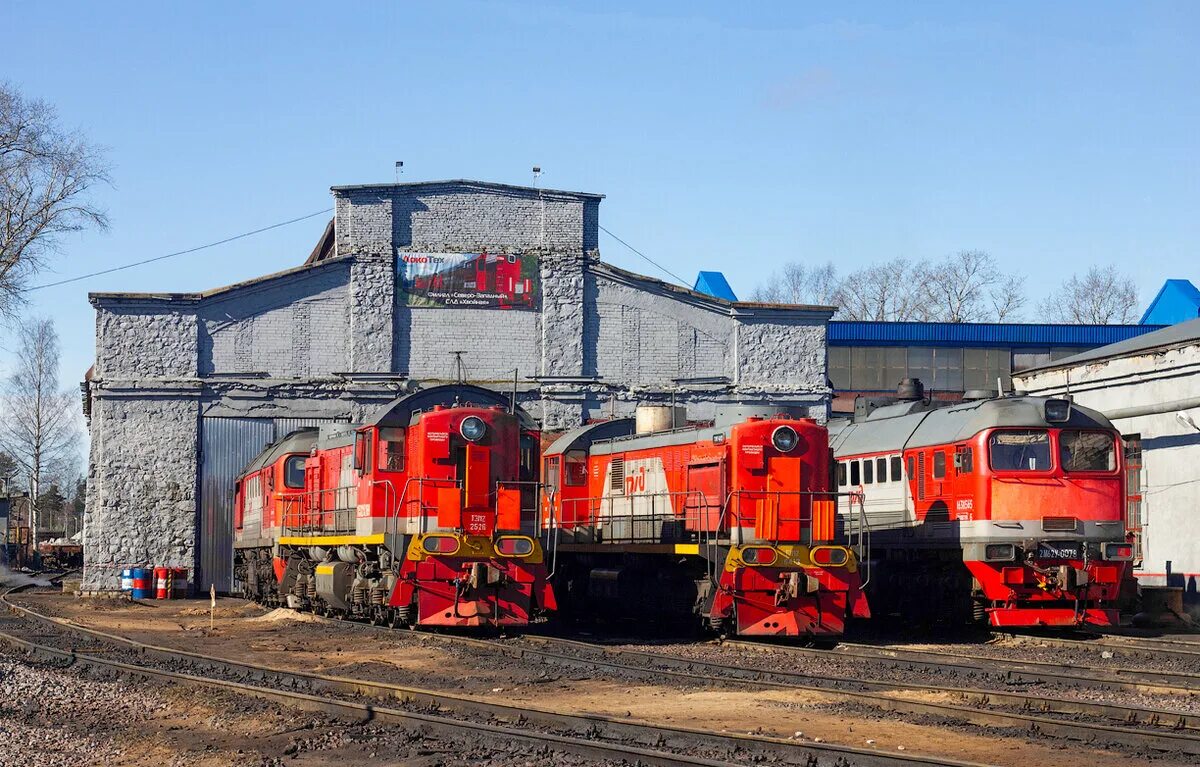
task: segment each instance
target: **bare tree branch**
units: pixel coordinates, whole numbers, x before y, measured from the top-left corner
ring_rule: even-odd
[[[1059,289],[1040,304],[1041,313],[1047,321],[1074,324],[1128,324],[1134,321],[1138,297],[1136,285],[1130,277],[1121,273],[1112,265],[1104,268],[1093,267],[1081,278],[1077,274],[1070,277]]]
[[[0,312],[11,317],[21,298],[21,290],[29,278],[45,267],[49,255],[60,247],[63,235],[92,227],[106,228],[107,220],[103,211],[87,199],[87,193],[96,183],[108,181],[108,169],[99,150],[79,135],[61,129],[54,108],[41,101],[27,99],[9,85],[0,82]]]

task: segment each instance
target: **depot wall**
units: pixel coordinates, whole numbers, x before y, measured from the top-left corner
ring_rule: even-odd
[[[460,351],[467,380],[508,390],[517,370],[519,399],[549,432],[573,427],[590,418],[629,414],[639,402],[683,402],[694,419],[709,418],[720,403],[773,401],[825,418],[829,396],[825,373],[825,329],[829,310],[730,303],[616,268],[600,260],[598,249],[598,196],[463,181],[405,185],[336,187],[333,248],[303,267],[202,294],[93,294],[97,315],[96,364],[87,386],[92,447],[85,529],[85,586],[112,587],[124,566],[148,564],[198,568],[200,584],[231,585],[219,549],[229,544],[226,477],[212,473],[241,459],[204,453],[240,449],[228,435],[276,434],[286,424],[358,419],[411,388],[454,379],[456,351]],[[466,252],[518,250],[540,258],[541,303],[532,311],[407,307],[396,278],[397,251]],[[244,446],[250,457],[263,445]]]

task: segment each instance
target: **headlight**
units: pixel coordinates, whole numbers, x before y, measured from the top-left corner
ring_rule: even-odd
[[[1111,561],[1128,561],[1133,559],[1133,546],[1129,543],[1106,543],[1104,546],[1104,559]]]
[[[752,565],[767,566],[773,564],[777,558],[777,553],[774,548],[764,547],[751,547],[742,549],[741,556],[744,563],[748,565]]]
[[[772,434],[772,443],[776,449],[782,452],[789,452],[795,448],[798,443],[799,439],[797,432],[791,426],[780,426],[775,429]]]
[[[512,537],[500,537],[495,542],[494,547],[498,555],[509,557],[523,557],[532,554],[534,550],[534,543],[531,538],[511,536]]]
[[[460,433],[465,440],[472,442],[478,442],[483,438],[487,431],[487,427],[484,421],[480,418],[476,416],[469,416],[464,418],[460,425]]]
[[[1064,399],[1047,399],[1045,402],[1045,418],[1047,422],[1065,422],[1069,420],[1071,409],[1071,404],[1070,400]]]
[[[1014,544],[988,544],[985,548],[984,560],[989,562],[996,561],[1014,561],[1016,558],[1016,549]]]

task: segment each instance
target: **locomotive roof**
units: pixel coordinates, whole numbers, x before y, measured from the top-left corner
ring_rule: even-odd
[[[1062,427],[1113,430],[1113,426],[1100,412],[1072,403],[1070,417],[1067,422],[1047,422],[1044,416],[1045,397],[1012,396],[966,402],[949,407],[929,409],[923,402],[905,402],[878,408],[862,420],[838,419],[829,421],[831,444],[837,455],[852,455],[878,452],[898,452],[910,448],[952,443],[965,440],[986,429],[1000,427],[1057,428]]]
[[[317,427],[305,427],[290,432],[280,439],[264,448],[242,471],[242,475],[257,471],[273,463],[283,456],[290,453],[309,453],[317,440],[318,431]]]
[[[388,427],[408,427],[414,413],[432,409],[436,405],[450,406],[456,403],[484,407],[499,406],[507,409],[511,402],[509,394],[486,388],[465,384],[449,384],[422,389],[400,397],[378,410],[373,417],[367,419],[362,425]],[[528,429],[538,429],[536,422],[519,404],[515,410],[522,427]]]
[[[584,449],[590,446],[594,442],[632,434],[635,426],[635,419],[625,418],[584,425],[571,430],[560,436],[543,451],[543,455],[561,454],[574,449]]]

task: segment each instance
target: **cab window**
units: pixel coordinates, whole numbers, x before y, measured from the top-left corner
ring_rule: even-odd
[[[874,480],[873,461],[870,459],[865,459],[862,464],[863,484],[873,484]]]
[[[933,453],[933,472],[932,476],[935,478],[941,478],[945,477],[946,471],[946,456],[944,451],[938,450]]]
[[[883,483],[888,481],[888,477],[887,468],[888,462],[886,458],[877,458],[875,462],[876,466],[876,474],[877,482]]]
[[[380,433],[378,464],[378,469],[384,471],[403,471],[405,467],[405,431],[400,428],[381,428]]]
[[[856,460],[850,463],[850,484],[856,486],[861,484],[860,473],[860,462]]]
[[[902,472],[902,460],[900,456],[894,456],[890,458],[891,467],[891,481],[900,481]]]
[[[559,474],[560,458],[557,456],[546,457],[544,464],[544,475],[543,479],[546,486],[549,490],[553,492],[558,490],[560,485],[560,478]]]
[[[847,465],[844,461],[837,464],[837,484],[844,487],[847,483]]]
[[[1059,461],[1065,472],[1112,471],[1116,468],[1114,441],[1111,434],[1103,432],[1065,430],[1059,433]]]
[[[284,483],[285,487],[293,489],[301,489],[304,487],[306,455],[294,455],[287,459],[284,466]]]
[[[565,468],[564,475],[565,485],[574,487],[586,485],[587,480],[587,470],[586,453],[583,451],[571,451],[565,454]]]
[[[991,433],[988,441],[989,465],[993,470],[1006,471],[1048,471],[1051,467],[1051,458],[1049,436],[1045,430],[1008,430]]]

